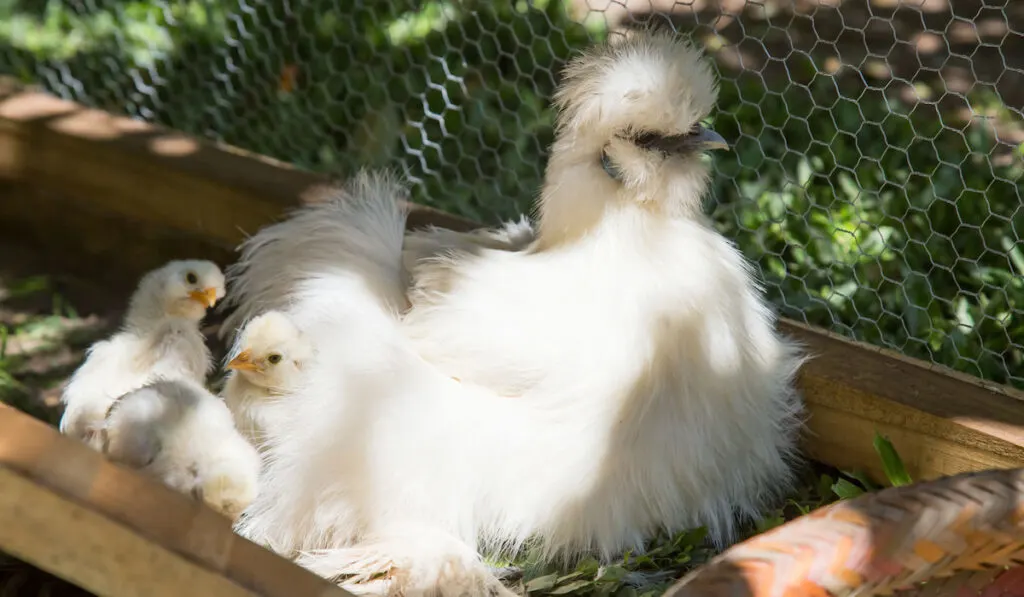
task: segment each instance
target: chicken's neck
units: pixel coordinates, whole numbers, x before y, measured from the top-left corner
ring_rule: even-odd
[[[244,402],[252,402],[257,399],[283,395],[287,393],[284,389],[280,388],[263,386],[255,383],[246,376],[236,372],[232,372],[226,383],[233,386],[232,391],[227,394],[240,397]]]
[[[556,144],[549,161],[548,168],[538,207],[537,239],[534,245],[535,249],[549,249],[579,240],[599,225],[606,216],[608,208],[620,201],[619,194],[620,185],[603,168],[600,160],[582,160],[576,155],[561,155]]]
[[[164,327],[170,322],[175,321],[180,323],[182,327],[198,329],[198,322],[184,317],[168,315],[163,307],[154,301],[138,301],[130,305],[124,321],[124,329],[137,335],[144,335]]]
[[[609,188],[603,181],[592,178],[589,182],[574,186],[563,186],[547,189],[539,218],[537,239],[533,250],[548,250],[576,245],[583,241],[596,241],[603,236],[618,244],[628,237],[642,243],[648,233],[673,220],[673,215],[658,202],[637,202],[617,188]],[[602,176],[608,177],[600,170]]]

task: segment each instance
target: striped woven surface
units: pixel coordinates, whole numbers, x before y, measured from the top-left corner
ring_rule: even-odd
[[[1024,468],[963,474],[935,481],[887,489],[825,507],[734,546],[684,578],[664,595],[668,597],[1019,597],[1024,597]]]

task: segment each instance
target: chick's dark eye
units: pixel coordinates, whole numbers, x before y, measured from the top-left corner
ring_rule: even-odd
[[[274,354],[269,355],[267,359],[270,364],[278,364],[282,359],[281,355],[279,354],[274,353]]]
[[[187,283],[192,284],[196,284],[198,281],[198,276],[193,272],[188,272],[186,276],[186,279]]]

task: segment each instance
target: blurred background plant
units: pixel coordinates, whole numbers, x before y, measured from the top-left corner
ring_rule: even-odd
[[[747,1],[741,0],[629,1],[219,0],[0,0],[0,70],[66,98],[165,125],[284,160],[301,168],[345,174],[362,165],[403,165],[415,183],[414,199],[490,224],[528,210],[540,184],[552,131],[551,95],[563,64],[580,49],[627,24],[651,18],[667,18],[706,46],[723,76],[715,128],[734,143],[733,152],[715,154],[714,199],[708,207],[717,226],[759,265],[770,296],[784,315],[994,381],[1024,386],[1024,273],[1021,130],[1024,83],[1024,6],[1005,0],[934,0],[900,3],[889,0]]]

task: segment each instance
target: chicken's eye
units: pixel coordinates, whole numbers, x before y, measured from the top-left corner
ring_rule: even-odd
[[[272,354],[267,357],[267,361],[271,364],[277,364],[282,360],[282,356],[279,354],[275,353],[273,354]]]
[[[188,284],[196,284],[198,281],[198,276],[193,272],[188,272],[186,275],[186,280]]]

